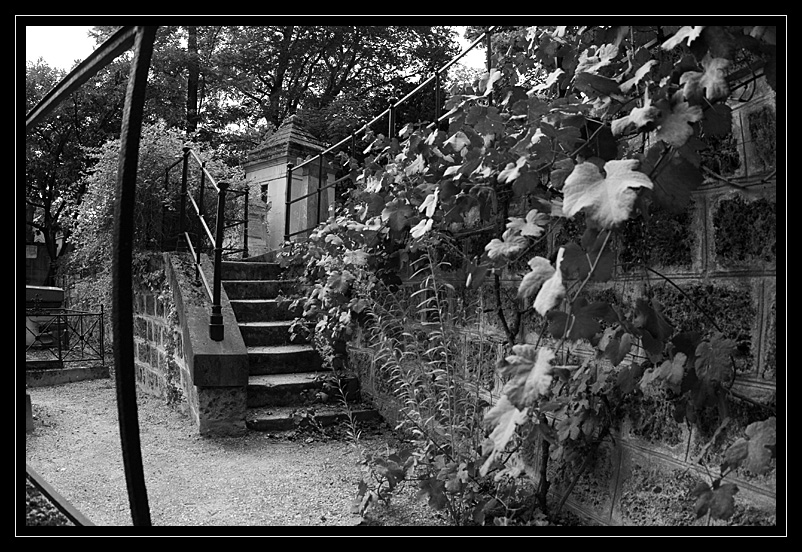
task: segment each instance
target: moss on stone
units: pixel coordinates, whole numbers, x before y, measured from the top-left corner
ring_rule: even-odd
[[[672,213],[656,206],[647,218],[639,217],[629,220],[623,227],[621,233],[619,259],[625,270],[629,267],[639,264],[656,267],[689,267],[692,263],[692,249],[695,239],[695,234],[691,229],[693,202],[681,213]]]
[[[776,262],[776,204],[763,198],[749,202],[744,201],[739,195],[720,202],[713,216],[715,251],[717,260],[724,266],[745,266],[753,267],[755,262]]]

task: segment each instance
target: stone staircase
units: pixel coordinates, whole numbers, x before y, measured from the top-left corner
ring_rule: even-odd
[[[355,377],[345,378],[337,386],[333,371],[322,368],[322,360],[310,343],[290,341],[289,327],[297,314],[290,310],[291,303],[300,291],[297,280],[283,279],[280,265],[261,256],[242,261],[224,261],[221,268],[222,284],[228,296],[248,352],[250,373],[247,391],[247,406],[246,425],[250,430],[278,432],[291,430],[311,421],[323,426],[347,419],[347,411],[342,402],[342,395],[338,388],[342,387],[352,415],[358,420],[379,419],[378,411],[360,404],[359,383]]]

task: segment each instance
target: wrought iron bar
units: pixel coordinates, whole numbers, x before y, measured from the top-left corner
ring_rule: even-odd
[[[249,258],[248,241],[249,215],[248,209],[249,199],[249,191],[247,187],[244,192],[244,217],[243,240],[243,251],[242,258],[245,259]]]
[[[293,170],[293,163],[287,163],[285,194],[286,198],[285,209],[285,241],[289,241],[290,235],[290,211],[292,202],[291,197]]]
[[[316,218],[316,226],[320,224],[321,220],[321,202],[322,192],[321,187],[323,180],[323,156],[321,153],[319,156],[318,178],[317,187],[317,195]]]
[[[142,461],[139,433],[134,358],[132,255],[136,179],[146,86],[155,37],[156,26],[137,27],[134,49],[124,107],[120,144],[120,157],[114,207],[114,245],[112,259],[112,319],[114,330],[114,352],[118,413],[122,452],[133,525],[150,526],[151,522]]]
[[[212,340],[217,341],[222,341],[224,337],[224,330],[222,313],[221,308],[221,275],[222,247],[224,227],[224,217],[225,199],[226,191],[229,185],[228,183],[222,182],[218,186],[218,198],[216,228],[216,234],[214,242],[214,264],[213,293],[212,304],[209,327],[209,335]]]
[[[48,500],[52,504],[66,517],[76,526],[94,526],[94,524],[71,504],[48,483],[44,479],[42,476],[26,463],[26,473],[28,479]]]
[[[134,44],[138,31],[136,27],[127,26],[120,29],[116,32],[82,62],[77,65],[70,73],[43,97],[40,101],[26,116],[26,131],[36,125],[58,106],[65,98],[107,65],[120,54],[130,49]]]

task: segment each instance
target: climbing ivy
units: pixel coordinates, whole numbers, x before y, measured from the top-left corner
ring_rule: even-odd
[[[394,136],[368,133],[362,143],[364,159],[342,158],[356,184],[335,216],[313,234],[306,256],[314,289],[306,303],[305,320],[330,342],[347,338],[360,318],[372,312],[372,287],[379,281],[408,271],[435,246],[463,260],[456,272],[467,291],[490,286],[498,299],[495,313],[506,336],[506,352],[498,365],[500,399],[483,416],[487,434],[477,455],[417,457],[428,473],[422,488],[433,505],[461,513],[461,520],[529,523],[507,498],[487,490],[486,481],[513,483],[523,469],[522,444],[541,443],[537,496],[541,514],[548,513],[549,463],[573,465],[578,478],[632,405],[647,395],[671,402],[676,420],[691,423],[712,411],[726,421],[738,343],[714,326],[679,332],[655,296],[639,297],[628,304],[592,299],[590,286],[612,279],[620,242],[636,228],[641,239],[670,239],[671,228],[649,226],[658,216],[687,216],[692,192],[701,184],[708,169],[701,164],[711,142],[729,134],[732,112],[727,101],[737,84],[728,80],[729,72],[757,59],[766,79],[773,88],[776,46],[773,26],[606,27],[538,27],[504,27],[494,34],[492,68],[474,82],[461,85],[446,102],[447,125],[407,124]],[[760,424],[749,426],[746,446],[740,440],[711,486],[697,489],[696,515],[730,518],[735,485],[720,480],[748,459],[764,470],[774,448],[773,435]],[[516,310],[503,307],[499,291],[501,276],[520,276]],[[485,246],[466,255],[458,240],[482,235]],[[525,334],[521,322],[523,313],[534,315],[540,330]],[[596,350],[594,359],[573,354],[579,343],[588,343]],[[652,255],[630,253],[630,265],[652,262]],[[395,363],[407,358],[410,349],[399,349],[389,357]],[[558,514],[577,479],[550,512]],[[441,320],[440,306],[425,302],[425,308]],[[444,369],[439,357],[432,378]]]

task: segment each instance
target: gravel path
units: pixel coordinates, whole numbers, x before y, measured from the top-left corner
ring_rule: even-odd
[[[237,526],[288,527],[293,526],[352,527],[351,534],[366,530],[360,525],[447,525],[441,516],[414,498],[416,489],[410,483],[389,508],[379,507],[365,519],[349,512],[361,475],[357,462],[358,454],[352,443],[337,428],[323,435],[298,434],[280,437],[254,431],[241,438],[201,438],[187,415],[157,399],[140,393],[138,398],[141,447],[151,516],[153,526]],[[26,462],[93,523],[100,526],[132,526],[120,444],[114,380],[101,379],[30,389],[35,429],[26,434]],[[385,448],[392,437],[386,429],[365,431],[359,443],[366,448]]]

